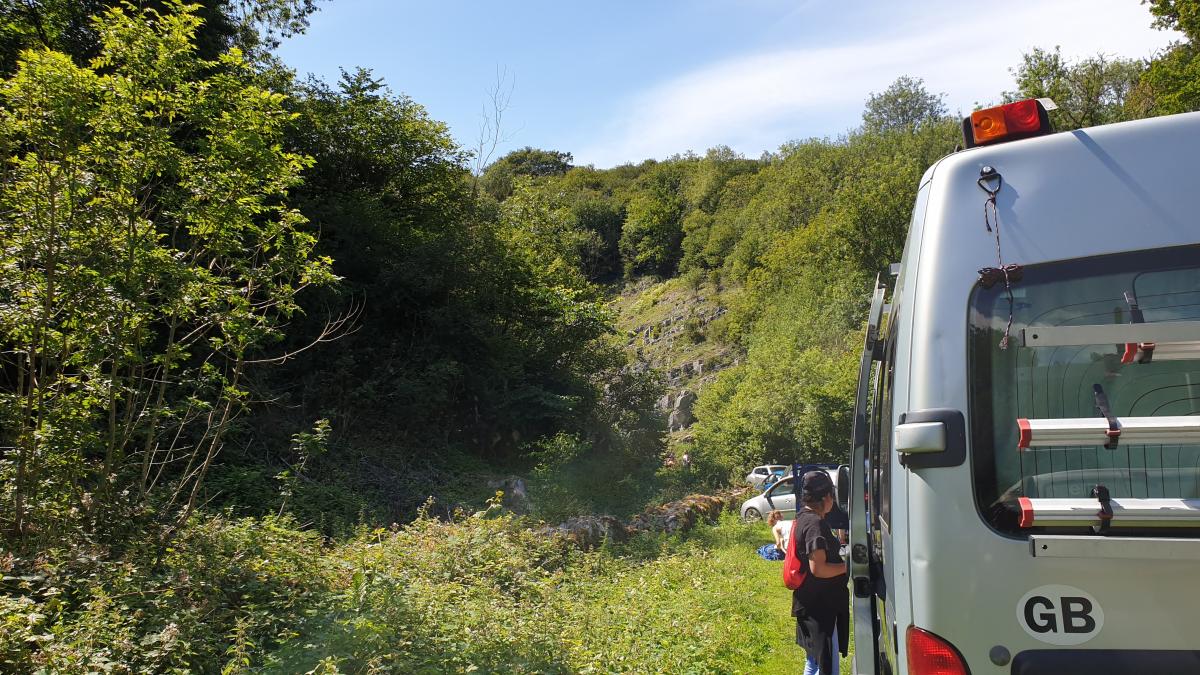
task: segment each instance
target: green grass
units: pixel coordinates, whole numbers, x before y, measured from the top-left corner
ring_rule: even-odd
[[[740,528],[740,535],[732,538],[728,545],[714,548],[714,558],[725,572],[735,579],[748,591],[747,597],[757,610],[739,617],[745,627],[745,634],[767,645],[763,658],[753,670],[762,673],[799,672],[803,666],[805,651],[794,643],[795,623],[791,615],[791,593],[783,587],[781,575],[782,562],[766,561],[756,555],[755,548],[772,540],[770,530],[764,522],[741,524],[735,521],[721,524],[720,528]],[[853,640],[851,639],[847,657],[841,662],[841,672],[847,674],[851,672],[849,655],[853,654]]]
[[[609,645],[614,658],[603,661],[609,671],[644,671],[650,663],[662,668],[660,672],[769,673],[798,672],[803,666],[805,651],[794,644],[795,624],[790,614],[791,594],[781,583],[781,562],[764,561],[754,550],[772,539],[766,523],[743,524],[728,515],[716,526],[699,528],[687,537],[665,543],[661,554],[644,560],[628,559],[609,575],[592,580],[599,594],[582,594],[573,611],[587,617],[596,634],[582,641],[583,652]],[[850,660],[844,659],[841,672],[850,673]]]
[[[802,668],[805,653],[794,644],[789,592],[781,585],[780,563],[761,560],[754,550],[771,537],[765,524],[744,525],[729,513],[715,526],[701,526],[682,536],[653,535],[588,553],[566,552],[498,520],[443,524],[427,521],[374,541],[361,540],[332,555],[356,567],[348,596],[355,600],[328,605],[324,614],[338,619],[320,621],[273,658],[272,672],[302,672],[325,660],[340,672],[399,672],[734,673],[794,672]],[[466,552],[459,560],[445,555],[454,549]]]
[[[119,565],[101,564],[81,578],[77,570],[45,570],[56,592],[27,593],[0,603],[0,671],[274,673],[755,673],[800,672],[805,654],[794,644],[789,592],[781,585],[780,562],[763,561],[754,550],[771,538],[765,523],[743,524],[727,513],[716,525],[701,525],[685,535],[652,535],[586,552],[511,517],[470,516],[451,523],[425,517],[393,530],[370,530],[335,545],[296,528],[288,519],[197,519],[158,565],[133,558]]]

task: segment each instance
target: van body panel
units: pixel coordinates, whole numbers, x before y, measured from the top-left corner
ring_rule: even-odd
[[[977,183],[983,166],[998,170],[1004,183],[996,198],[1003,263],[1025,265],[1200,242],[1197,201],[1200,196],[1192,162],[1200,155],[1200,112],[1068,132],[960,152],[941,160],[925,172],[892,301],[896,352],[891,426],[904,412],[938,407],[969,412],[968,319],[971,295],[981,268],[998,266],[995,237],[984,224],[985,193]],[[891,523],[883,548],[887,621],[881,628],[890,643],[893,619],[900,639],[892,662],[896,672],[905,672],[904,633],[909,624],[934,632],[958,648],[974,674],[1010,672],[1011,664],[996,665],[988,654],[999,645],[1012,655],[1039,650],[1190,650],[1198,646],[1192,617],[1200,603],[1195,561],[1148,556],[1035,557],[1029,537],[1002,534],[987,524],[978,510],[974,492],[971,418],[967,415],[968,457],[961,466],[908,470],[891,452]],[[1084,641],[1070,646],[1047,643],[1047,638]]]

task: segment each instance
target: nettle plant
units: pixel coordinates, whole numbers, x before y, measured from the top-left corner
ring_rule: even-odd
[[[193,38],[200,21],[194,6],[168,2],[167,12],[114,8],[96,19],[103,51],[87,68],[75,65],[67,55],[47,50],[25,51],[16,75],[0,84],[0,424],[0,526],[21,537],[71,528],[93,533],[137,514],[153,514],[172,531],[193,512],[201,483],[247,399],[247,368],[273,360],[263,349],[278,342],[302,287],[335,281],[329,260],[312,254],[316,240],[300,214],[283,201],[311,160],[282,149],[282,131],[291,118],[282,95],[257,87],[253,71],[236,49],[211,62],[197,58]]]

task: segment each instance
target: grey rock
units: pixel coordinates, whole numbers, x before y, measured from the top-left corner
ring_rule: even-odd
[[[696,394],[686,389],[681,391],[675,400],[674,406],[668,420],[669,430],[670,432],[680,431],[690,426],[694,420],[692,409],[696,399]]]
[[[510,476],[500,479],[494,479],[487,482],[489,488],[503,491],[502,506],[513,513],[520,515],[529,514],[533,506],[528,495],[525,481],[517,476]]]
[[[591,549],[601,544],[607,539],[614,542],[625,541],[628,537],[628,529],[617,519],[610,516],[584,516],[570,519],[556,527],[551,529],[563,535],[582,549]]]

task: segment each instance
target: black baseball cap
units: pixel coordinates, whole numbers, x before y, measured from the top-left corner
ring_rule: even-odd
[[[830,477],[826,471],[822,470],[814,470],[804,474],[802,478],[802,501],[811,502],[820,500],[834,492],[834,486]]]

